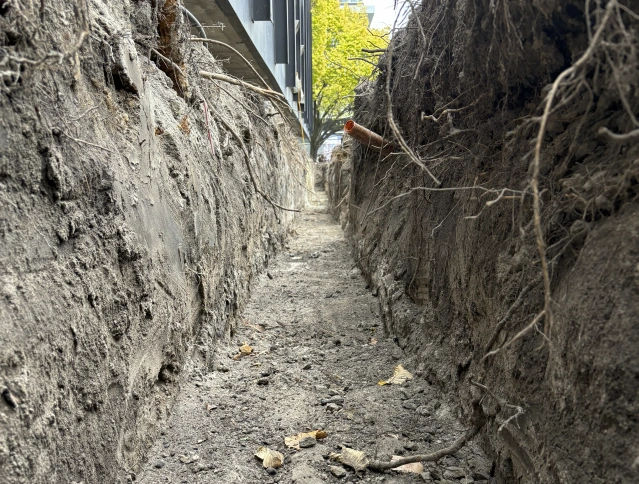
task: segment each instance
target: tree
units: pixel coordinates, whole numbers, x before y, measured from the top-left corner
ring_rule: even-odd
[[[339,0],[313,0],[312,7],[313,61],[312,71],[313,79],[313,98],[314,108],[313,131],[310,141],[311,145],[311,155],[315,160],[320,147],[331,135],[340,131],[351,111],[352,100],[355,88],[362,78],[370,77],[375,64],[362,58],[362,49],[384,49],[388,43],[383,37],[387,31],[368,29],[368,19],[363,7],[340,6]]]

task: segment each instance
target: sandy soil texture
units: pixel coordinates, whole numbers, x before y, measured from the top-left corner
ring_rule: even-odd
[[[226,348],[220,346],[216,370],[205,375],[193,369],[167,427],[153,449],[138,481],[147,484],[162,482],[183,483],[319,483],[336,481],[389,482],[470,482],[490,479],[490,465],[473,444],[434,465],[425,466],[422,475],[395,472],[359,474],[328,459],[328,453],[339,452],[342,445],[366,452],[369,457],[385,458],[422,452],[441,447],[458,437],[464,430],[440,392],[421,378],[413,360],[405,355],[392,339],[386,339],[380,326],[377,299],[372,295],[350,256],[349,246],[338,226],[319,203],[298,218],[295,237],[259,279],[239,327]],[[299,451],[285,447],[284,437],[323,428],[329,436]],[[284,454],[284,466],[268,472],[254,454],[261,445]],[[403,385],[378,385],[378,381],[390,378],[399,363],[416,375]],[[231,359],[245,342],[253,348],[253,353],[238,360]]]

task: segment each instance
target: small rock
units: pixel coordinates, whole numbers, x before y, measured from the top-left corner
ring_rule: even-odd
[[[220,365],[216,368],[218,372],[222,372],[224,373],[229,372],[229,368],[226,367],[222,365]]]
[[[329,411],[334,412],[339,410],[340,408],[340,406],[334,403],[330,403],[326,405],[326,410]]]
[[[328,392],[329,395],[332,396],[338,396],[339,394],[339,392],[337,390],[333,389],[329,389]]]
[[[403,402],[402,403],[402,407],[409,410],[415,410],[417,409],[417,405],[413,402],[409,401],[405,401]]]
[[[160,469],[164,467],[165,466],[165,462],[161,461],[157,461],[154,463],[154,467],[158,469]]]
[[[269,384],[269,380],[270,379],[262,377],[264,378],[258,378],[257,383],[259,385],[263,385],[261,386],[267,385]]]
[[[420,474],[420,478],[425,482],[433,482],[433,479],[430,473],[431,472],[426,471]]]
[[[475,481],[483,481],[481,480],[489,481],[490,477],[489,473],[476,470],[476,471],[473,472],[473,476],[472,476]]]
[[[339,395],[336,395],[329,398],[323,399],[321,400],[321,404],[324,405],[335,403],[341,404],[345,401],[343,397]]]
[[[278,471],[274,468],[270,467],[266,469],[266,472],[270,475],[275,475],[277,472]]]
[[[192,455],[184,455],[180,457],[180,461],[185,464],[188,464],[199,460],[200,459],[199,455],[195,454],[190,454]]]
[[[329,466],[330,471],[332,475],[338,478],[342,478],[342,477],[346,476],[347,473],[345,469],[341,467],[337,466]]]
[[[304,437],[299,441],[299,446],[302,448],[307,448],[312,447],[316,445],[317,441],[313,436],[308,435]]]
[[[443,477],[447,479],[459,479],[465,477],[465,473],[463,469],[456,467],[450,467],[444,472]]]
[[[320,256],[320,252],[318,251],[316,251],[312,253],[311,252],[310,257],[315,258],[319,258]]]
[[[302,370],[310,370],[312,367],[311,363],[308,363],[302,367]]]
[[[201,463],[198,463],[197,465],[192,468],[192,473],[196,474],[197,473],[208,470],[209,468],[209,466]]]
[[[414,451],[418,449],[418,445],[414,442],[406,442],[403,447],[407,450],[410,451]]]

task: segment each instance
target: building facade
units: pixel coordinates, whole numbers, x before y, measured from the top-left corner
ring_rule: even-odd
[[[285,96],[290,107],[290,116],[300,130],[299,136],[307,140],[312,128],[312,53],[311,0],[184,0],[184,5],[201,26],[207,37],[224,42],[236,49],[250,62],[271,87]],[[230,60],[223,65],[229,73],[246,81],[260,84],[259,78],[236,54],[222,46],[209,44],[212,52],[216,57]]]

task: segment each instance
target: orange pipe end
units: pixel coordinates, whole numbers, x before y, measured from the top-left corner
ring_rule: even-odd
[[[385,142],[381,136],[374,132],[356,123],[352,120],[348,120],[344,126],[345,133],[349,135],[365,146],[370,147],[382,152],[385,155],[393,151],[393,144],[389,142]]]

